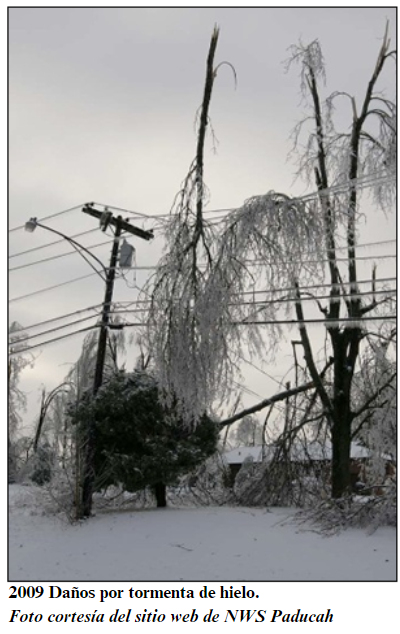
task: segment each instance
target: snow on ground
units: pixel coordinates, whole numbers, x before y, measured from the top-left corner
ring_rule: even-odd
[[[172,581],[231,581],[370,580],[396,580],[396,536],[394,528],[381,528],[369,536],[364,530],[352,529],[330,537],[324,537],[313,531],[304,531],[292,523],[282,525],[283,520],[295,511],[287,509],[261,509],[230,507],[194,507],[101,512],[88,521],[74,525],[59,517],[45,514],[39,506],[36,488],[14,484],[9,486],[9,581],[24,581]]]

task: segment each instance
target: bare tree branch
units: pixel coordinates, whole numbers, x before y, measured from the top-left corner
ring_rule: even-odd
[[[246,416],[257,412],[275,403],[286,399],[309,390],[315,388],[314,380],[309,382],[304,384],[279,393],[269,398],[262,401],[256,405],[242,411],[218,423],[221,428],[231,424],[236,421]],[[319,380],[322,380],[327,370],[332,364],[334,360],[330,360],[319,375]]]

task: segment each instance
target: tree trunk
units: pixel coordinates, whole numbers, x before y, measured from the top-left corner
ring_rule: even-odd
[[[153,491],[156,498],[157,506],[157,508],[162,508],[167,506],[166,495],[166,485],[160,482],[157,482],[153,487]]]
[[[334,369],[332,409],[332,498],[339,498],[351,491],[351,476],[350,471],[351,455],[351,426],[352,422],[351,401],[351,388],[353,372],[348,352],[349,335],[346,331],[340,332],[333,328],[330,332],[334,356]]]
[[[339,403],[334,403],[335,409],[335,419],[332,426],[332,485],[331,492],[334,499],[340,498],[351,490],[350,461],[351,431],[351,420],[349,420],[347,403],[340,399]]]

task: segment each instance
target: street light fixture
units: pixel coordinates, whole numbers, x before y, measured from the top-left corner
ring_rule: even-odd
[[[32,233],[36,228],[38,224],[37,222],[37,218],[36,217],[32,217],[30,220],[25,223],[25,230],[28,232]]]

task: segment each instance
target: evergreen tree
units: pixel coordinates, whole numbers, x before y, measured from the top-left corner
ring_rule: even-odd
[[[218,438],[218,426],[205,414],[191,430],[177,417],[173,407],[168,410],[161,404],[157,384],[152,376],[141,371],[130,373],[120,371],[101,387],[95,397],[88,391],[69,412],[72,422],[80,426],[83,432],[89,419],[95,420],[96,429],[95,470],[95,490],[101,490],[113,485],[120,485],[126,490],[131,492],[151,487],[156,496],[157,506],[166,506],[165,486],[176,484],[180,476],[191,471],[215,451]]]

